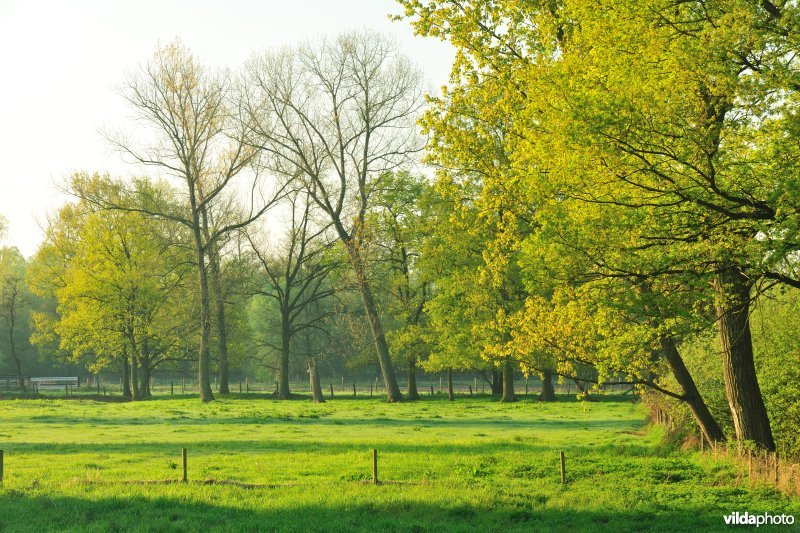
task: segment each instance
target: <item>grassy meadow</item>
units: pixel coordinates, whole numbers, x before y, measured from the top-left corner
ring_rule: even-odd
[[[800,518],[800,503],[766,487],[748,487],[745,474],[726,461],[662,444],[662,428],[647,426],[642,408],[627,397],[607,397],[598,402],[579,403],[565,395],[552,405],[529,399],[504,405],[484,395],[449,401],[437,395],[414,403],[388,404],[379,398],[337,399],[317,406],[304,399],[279,403],[267,396],[233,394],[205,405],[192,396],[131,403],[110,403],[79,399],[0,400],[0,448],[5,451],[5,478],[0,493],[0,531],[184,531],[327,530],[418,531],[603,530],[628,531],[725,530],[723,515],[735,511],[790,513]],[[371,448],[378,449],[380,485],[371,484]],[[188,484],[181,483],[181,447],[188,448]],[[566,453],[567,484],[560,482],[559,454]]]

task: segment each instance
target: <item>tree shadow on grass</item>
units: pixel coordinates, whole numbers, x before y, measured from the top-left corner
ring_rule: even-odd
[[[545,508],[547,497],[541,496],[525,501],[519,500],[488,504],[470,504],[460,500],[447,504],[420,503],[419,495],[405,496],[403,486],[364,486],[357,492],[349,491],[347,496],[361,501],[326,495],[325,489],[305,489],[305,493],[283,487],[267,488],[215,487],[215,493],[200,493],[191,485],[172,487],[169,496],[96,497],[90,494],[86,499],[64,496],[34,494],[12,491],[0,492],[0,530],[7,532],[48,531],[394,531],[670,531],[697,529],[712,531],[725,529],[721,512],[688,512],[677,509],[658,513],[610,510],[601,512],[566,508]],[[228,504],[212,503],[206,500],[232,502]],[[381,496],[387,489],[391,494]]]

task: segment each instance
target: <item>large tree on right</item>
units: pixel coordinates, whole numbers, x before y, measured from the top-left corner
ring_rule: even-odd
[[[502,83],[520,104],[506,108],[513,126],[506,145],[513,182],[504,183],[537,205],[534,225],[558,237],[560,247],[587,259],[588,269],[580,281],[620,279],[669,298],[686,287],[704,287],[710,299],[699,298],[692,319],[717,323],[727,396],[737,437],[773,450],[774,442],[755,371],[749,321],[750,302],[760,282],[775,281],[797,286],[799,277],[794,255],[798,247],[797,129],[797,7],[791,2],[613,1],[501,2],[404,0],[406,12],[419,32],[448,39],[460,50],[453,77],[475,91]],[[612,249],[573,245],[592,241],[592,235],[617,230]],[[563,224],[564,217],[594,218],[595,226]],[[603,216],[588,216],[592,209]]]

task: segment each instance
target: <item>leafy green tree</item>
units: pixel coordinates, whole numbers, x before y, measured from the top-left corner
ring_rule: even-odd
[[[797,7],[790,3],[716,2],[712,7],[691,2],[554,2],[521,5],[516,2],[408,1],[402,1],[419,32],[451,40],[459,50],[453,78],[479,94],[488,94],[482,86],[500,87],[500,102],[519,101],[519,107],[504,106],[513,124],[506,148],[510,167],[523,185],[516,194],[537,204],[537,224],[556,228],[561,222],[548,207],[559,204],[605,214],[594,219],[601,227],[618,227],[616,256],[598,264],[594,275],[606,278],[621,276],[633,285],[638,276],[665,296],[702,282],[713,299],[723,357],[725,382],[738,438],[773,448],[772,438],[754,367],[748,308],[754,283],[765,278],[794,284],[791,255],[796,246],[796,188],[780,168],[794,168],[779,153],[793,133],[795,71],[792,60],[795,43],[789,30],[797,21]],[[670,308],[662,309],[670,318],[679,314]],[[679,338],[674,331],[667,331],[666,340]]]
[[[167,200],[157,195],[147,195],[147,189],[136,185],[124,199],[127,203],[111,204],[107,199],[92,196],[78,186],[73,186],[73,191],[79,196],[103,208],[138,212],[180,224],[191,233],[200,296],[198,370],[201,401],[213,401],[210,379],[210,347],[212,332],[212,303],[214,279],[209,280],[209,268],[213,279],[218,270],[217,255],[226,237],[262,216],[282,193],[266,194],[253,164],[257,151],[245,143],[246,115],[242,114],[233,81],[227,72],[215,72],[202,65],[179,40],[157,49],[152,60],[127,79],[123,95],[136,113],[136,117],[149,131],[151,137],[139,143],[122,136],[113,136],[111,140],[120,151],[138,164],[155,167],[180,184],[180,197]],[[223,334],[218,336],[220,351],[225,356],[224,308],[220,298],[216,297],[217,321]],[[247,207],[239,206],[237,190],[251,192]]]
[[[23,353],[29,350],[23,349],[28,346],[28,327],[29,297],[25,279],[27,263],[25,259],[16,248],[3,247],[0,251],[0,319],[4,332],[2,346],[4,351],[13,364],[16,372],[20,390],[26,391],[23,369]]]

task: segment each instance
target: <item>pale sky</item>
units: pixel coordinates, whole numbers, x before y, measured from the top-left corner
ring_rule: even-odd
[[[400,7],[392,0],[224,0],[139,0],[132,2],[101,0],[0,0],[0,205],[0,213],[10,222],[7,236],[0,244],[16,246],[27,256],[32,255],[40,243],[45,216],[65,201],[55,186],[75,171],[108,172],[122,176],[141,174],[143,170],[123,162],[98,132],[102,129],[129,127],[129,109],[114,89],[120,86],[126,73],[148,60],[159,43],[164,44],[178,36],[201,61],[211,66],[239,67],[253,52],[354,29],[371,28],[395,37],[410,58],[423,69],[431,86],[437,88],[446,83],[453,54],[451,47],[439,41],[414,36],[408,22],[391,22],[386,15],[400,13]]]

